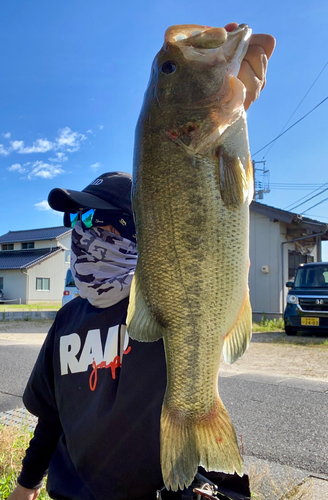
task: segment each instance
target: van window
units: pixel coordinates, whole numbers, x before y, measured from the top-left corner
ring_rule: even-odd
[[[72,273],[70,269],[67,270],[65,286],[68,287],[74,287],[76,286],[74,280]]]

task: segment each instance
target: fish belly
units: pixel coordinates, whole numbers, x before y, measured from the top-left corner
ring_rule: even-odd
[[[239,206],[226,207],[219,194],[217,164],[203,156],[184,158],[170,151],[164,166],[154,171],[145,169],[137,179],[134,203],[137,219],[139,258],[136,273],[139,294],[150,313],[141,330],[148,331],[156,324],[157,332],[153,339],[139,336],[129,327],[130,336],[139,340],[153,340],[163,335],[167,364],[167,388],[163,405],[161,421],[161,458],[163,478],[166,486],[174,490],[190,485],[200,464],[208,470],[242,474],[242,463],[234,429],[218,393],[218,375],[220,359],[224,344],[243,314],[243,309],[248,302],[248,224],[249,210],[247,201]]]

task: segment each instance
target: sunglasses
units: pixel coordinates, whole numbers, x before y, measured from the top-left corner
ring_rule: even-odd
[[[81,220],[82,225],[86,228],[91,228],[93,225],[93,218],[95,211],[94,209],[85,209],[87,210],[82,210],[78,212],[72,213],[65,212],[64,215],[64,226],[67,227],[73,228],[78,221]]]

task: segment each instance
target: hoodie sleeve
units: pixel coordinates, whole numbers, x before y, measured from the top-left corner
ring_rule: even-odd
[[[38,417],[38,422],[22,463],[23,467],[17,482],[22,486],[27,488],[36,489],[41,486],[43,478],[46,474],[51,459],[57,447],[58,441],[63,431],[59,418],[58,410],[56,405],[54,385],[53,356],[53,350],[56,327],[56,319],[49,332],[41,349],[23,395],[23,401],[25,406],[29,412]]]
[[[18,483],[22,486],[29,489],[37,489],[41,487],[43,479],[47,472],[50,461],[57,447],[58,441],[62,433],[62,428],[59,422],[50,421],[46,422],[39,419],[34,432],[34,436],[31,440],[22,463],[23,466],[20,474],[18,478]]]

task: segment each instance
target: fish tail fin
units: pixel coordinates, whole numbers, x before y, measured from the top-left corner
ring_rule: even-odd
[[[171,411],[163,404],[161,420],[161,464],[164,483],[167,489],[171,488],[174,491],[188,487],[192,482],[197,472],[198,466],[202,466],[208,471],[216,471],[231,474],[236,473],[241,476],[243,467],[235,431],[228,413],[219,397],[215,407],[208,415],[191,423],[188,417],[181,418],[178,411]]]

